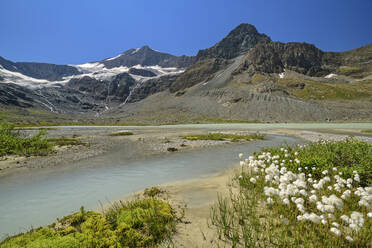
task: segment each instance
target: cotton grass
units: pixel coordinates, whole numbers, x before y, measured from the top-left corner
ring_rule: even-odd
[[[321,149],[335,145],[345,149],[342,145],[359,145],[359,141],[347,140],[338,142],[340,143],[324,141],[306,146],[293,148],[287,147],[267,149],[256,155],[243,160],[242,169],[238,181],[239,194],[231,195],[230,204],[225,203],[225,208],[214,208],[212,212],[212,223],[221,231],[221,238],[230,241],[237,246],[247,247],[247,243],[253,246],[292,246],[315,247],[319,246],[334,247],[372,247],[372,222],[371,218],[372,194],[372,188],[368,184],[368,175],[371,171],[371,160],[368,165],[351,171],[344,163],[342,167],[333,164],[327,160],[328,155],[318,155],[318,159],[327,165],[329,169],[322,167],[319,163],[309,164],[311,160],[316,158],[303,156],[303,153],[307,153],[309,148],[314,149],[316,145]],[[370,145],[361,144],[364,148],[367,147],[366,154],[370,156],[372,149]],[[231,209],[231,215],[238,213],[238,221],[233,217],[227,217]],[[286,225],[275,220],[287,219]],[[223,216],[225,223],[221,222]]]

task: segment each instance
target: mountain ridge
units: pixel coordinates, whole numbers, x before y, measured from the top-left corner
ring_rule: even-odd
[[[240,24],[212,47],[200,50],[196,56],[176,56],[154,50],[147,46],[136,49],[129,49],[114,57],[78,65],[66,65],[74,68],[70,76],[48,76],[62,81],[32,81],[31,92],[22,89],[30,79],[14,73],[4,74],[4,66],[17,71],[19,64],[0,58],[0,87],[0,103],[19,108],[35,108],[70,115],[81,113],[87,118],[122,119],[167,121],[173,119],[195,120],[203,116],[209,119],[244,119],[253,118],[261,121],[290,120],[300,121],[339,120],[351,119],[356,120],[372,119],[372,68],[372,44],[344,52],[325,52],[313,45],[303,42],[274,42],[265,34],[259,33],[252,24]],[[58,74],[53,66],[45,69],[50,73]],[[62,71],[70,68],[61,67]]]

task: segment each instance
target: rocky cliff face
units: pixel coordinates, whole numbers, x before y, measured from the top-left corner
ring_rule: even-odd
[[[312,76],[322,76],[326,75],[330,72],[323,68],[323,64],[322,61],[324,53],[313,45],[305,43],[298,43],[294,42],[290,43],[270,42],[269,43],[259,44],[250,50],[245,56],[244,61],[234,73],[237,74],[246,70],[251,75],[258,73],[280,73],[284,72],[284,69],[295,71],[302,74]]]

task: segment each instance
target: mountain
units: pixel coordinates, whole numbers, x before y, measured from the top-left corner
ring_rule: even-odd
[[[188,56],[179,56],[179,57],[165,53],[160,52],[152,49],[148,46],[144,46],[138,49],[131,49],[113,58],[111,58],[101,61],[102,65],[103,63],[106,68],[111,68],[123,66],[131,67],[137,65],[146,66],[150,66],[157,65],[161,67],[170,67],[185,68],[189,66],[194,62],[195,58]]]
[[[115,57],[79,65],[57,65],[34,63],[11,62],[0,57],[0,110],[11,108],[24,113],[28,111],[31,117],[36,110],[45,113],[53,113],[53,118],[72,119],[83,119],[93,121],[120,122],[124,121],[152,123],[199,122],[224,119],[270,121],[343,121],[348,120],[361,121],[372,120],[372,44],[345,52],[325,52],[311,44],[300,42],[285,43],[272,41],[267,35],[259,33],[253,25],[242,23],[219,42],[210,48],[199,51],[196,56],[176,56],[154,50],[147,46],[128,50]],[[26,114],[22,114],[18,119],[23,121]]]
[[[44,79],[53,81],[60,80],[64,77],[80,74],[79,70],[73,66],[63,65],[59,65],[43,63],[23,62],[17,62],[15,63],[5,59],[0,56],[0,65],[2,68],[12,72],[16,72],[37,79]]]

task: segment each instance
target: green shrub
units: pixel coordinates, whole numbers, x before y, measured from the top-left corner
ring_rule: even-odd
[[[35,135],[31,137],[23,137],[18,131],[14,130],[14,125],[7,123],[0,123],[0,156],[8,155],[13,154],[30,156],[31,155],[44,155],[48,154],[51,150],[51,146],[45,137],[46,132],[42,130]]]

